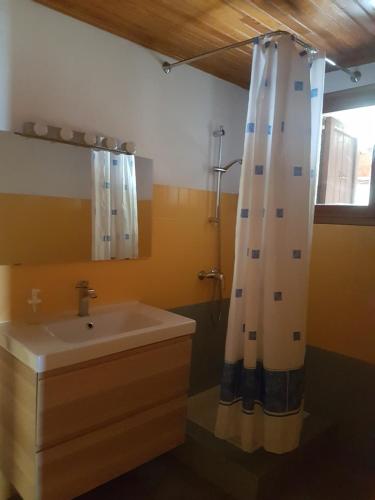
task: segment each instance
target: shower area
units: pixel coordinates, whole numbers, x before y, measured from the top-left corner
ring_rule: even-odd
[[[223,298],[219,303],[217,295],[213,303],[194,306],[194,313],[188,308],[177,308],[175,312],[193,317],[197,322],[197,331],[193,340],[191,387],[188,402],[186,434],[186,443],[172,451],[173,457],[203,478],[227,493],[231,499],[246,500],[278,500],[279,489],[286,491],[296,474],[309,470],[311,460],[325,450],[335,438],[335,424],[329,419],[304,411],[304,422],[299,449],[283,455],[270,453],[261,448],[252,453],[248,453],[242,450],[238,438],[223,440],[214,436],[220,395],[220,383],[224,366],[225,346],[229,307],[229,299]],[[218,285],[222,281],[212,279],[213,293],[218,295]]]
[[[306,466],[304,460],[331,438],[333,430],[332,422],[311,415],[304,410],[304,425],[299,449],[289,454],[279,455],[267,452],[261,448],[250,454],[243,451],[238,438],[220,439],[215,436],[215,430],[221,389],[220,384],[224,365],[226,336],[228,323],[229,299],[225,298],[228,285],[223,269],[223,237],[221,225],[227,216],[222,207],[222,187],[223,177],[232,168],[242,169],[242,157],[223,163],[222,160],[225,143],[225,129],[221,125],[213,133],[217,163],[209,170],[213,177],[215,188],[213,209],[208,215],[208,221],[215,232],[215,242],[217,259],[212,268],[198,271],[197,278],[202,281],[206,281],[212,291],[212,302],[197,307],[195,317],[198,329],[193,342],[191,385],[187,416],[187,438],[185,444],[173,451],[175,457],[198,474],[236,499],[275,499],[280,488],[287,487],[291,469],[295,471]],[[176,312],[187,315],[192,312],[179,307]]]
[[[194,318],[197,322],[197,330],[193,343],[191,386],[187,417],[187,438],[185,444],[173,451],[173,455],[186,466],[236,499],[275,499],[280,488],[287,487],[291,469],[294,475],[298,469],[306,467],[306,458],[317,450],[321,451],[333,435],[333,426],[331,420],[311,415],[304,410],[304,424],[299,448],[293,452],[285,455],[279,455],[267,452],[261,448],[250,454],[241,450],[241,443],[238,438],[220,439],[215,436],[215,431],[220,395],[220,384],[224,365],[226,336],[228,323],[229,299],[225,297],[228,293],[228,284],[223,269],[223,237],[221,225],[228,215],[222,209],[222,187],[223,177],[231,168],[238,169],[238,179],[242,165],[242,157],[223,163],[222,159],[225,146],[225,128],[221,126],[214,130],[216,164],[210,170],[215,185],[214,200],[211,210],[207,215],[208,221],[215,233],[215,242],[217,259],[209,269],[198,271],[197,278],[212,288],[212,302],[195,307]],[[191,316],[191,310],[179,307],[176,312]]]
[[[212,301],[208,304],[197,305],[193,315],[197,322],[197,332],[193,341],[191,391],[188,404],[187,441],[173,452],[177,458],[236,499],[276,499],[280,490],[301,471],[309,469],[308,462],[314,454],[321,454],[334,434],[332,421],[309,413],[308,385],[305,380],[306,319],[309,261],[320,146],[325,55],[286,32],[272,32],[241,43],[253,44],[251,79],[242,157],[222,162],[225,131],[223,125],[213,132],[217,146],[217,163],[210,169],[215,180],[214,211],[206,216],[215,233],[216,259],[210,268],[197,271],[197,279],[212,284]],[[222,179],[231,168],[240,168],[241,172],[236,220],[235,258],[230,300],[224,298],[225,275],[223,271],[222,198]],[[213,55],[215,51],[184,61],[163,64],[163,70],[168,73],[175,66]],[[361,75],[341,67],[355,83]],[[191,312],[180,307],[176,312],[192,316]]]

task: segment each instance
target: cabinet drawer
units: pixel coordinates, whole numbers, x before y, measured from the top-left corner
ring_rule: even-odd
[[[186,394],[188,389],[191,343],[190,337],[183,337],[140,348],[81,364],[68,371],[58,370],[43,374],[38,381],[37,416],[37,450],[52,446],[102,426],[108,425],[126,417]]]
[[[169,402],[128,418],[124,420],[92,432],[38,453],[37,458],[40,482],[40,492],[39,499],[44,500],[69,500],[140,465],[153,458],[181,444],[184,440],[186,412],[186,396]]]

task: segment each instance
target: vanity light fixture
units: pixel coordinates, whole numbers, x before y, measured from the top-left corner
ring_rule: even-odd
[[[72,129],[64,127],[60,129],[60,133],[59,134],[62,140],[67,141],[72,141],[74,137],[74,133]]]
[[[133,141],[119,143],[117,139],[109,136],[107,137],[90,132],[86,132],[74,130],[67,127],[59,127],[52,125],[47,125],[42,122],[24,122],[21,132],[15,132],[16,134],[32,138],[37,138],[54,142],[58,142],[78,146],[90,148],[95,148],[112,152],[122,153],[130,155],[134,155],[136,151],[136,145]]]

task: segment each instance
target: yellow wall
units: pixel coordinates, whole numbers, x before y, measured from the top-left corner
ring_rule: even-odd
[[[212,214],[214,194],[203,190],[163,186],[155,186],[152,210],[152,258],[133,261],[109,262],[93,262],[72,264],[46,265],[26,265],[0,268],[0,320],[26,318],[28,309],[26,301],[32,288],[40,288],[42,292],[42,315],[48,316],[68,310],[76,310],[77,294],[74,287],[77,280],[88,279],[98,294],[97,304],[114,303],[129,299],[138,299],[150,304],[165,308],[169,308],[211,300],[212,290],[212,283],[200,282],[195,275],[199,270],[208,268],[217,263],[215,239],[217,234],[216,228],[208,222],[208,216]],[[226,284],[228,294],[230,290],[233,259],[234,225],[237,195],[223,194],[223,213],[224,271],[227,277]]]
[[[63,197],[0,193],[0,219],[1,223],[0,240],[0,262],[16,264],[24,263],[31,264],[74,262],[83,262],[91,260],[91,200]],[[152,200],[138,200],[139,246],[139,256],[151,256],[151,232]]]
[[[152,200],[137,200],[138,220],[138,255],[141,257],[148,257],[152,255]]]
[[[212,282],[199,282],[195,273],[217,264],[216,244],[217,228],[208,222],[208,217],[213,214],[214,194],[207,191],[158,185],[154,187],[152,214],[152,258],[133,261],[27,266],[0,267],[0,320],[25,318],[27,314],[27,299],[31,288],[36,287],[42,290],[42,312],[46,317],[76,308],[77,295],[74,287],[77,280],[87,278],[98,293],[97,304],[115,303],[130,299],[137,299],[153,305],[168,308],[208,301],[212,299]],[[375,227],[315,225],[314,231],[310,278],[310,291],[308,325],[308,343],[326,349],[375,363]],[[234,238],[237,195],[224,194],[222,212],[223,269],[226,277],[226,297],[230,294],[234,252]]]
[[[375,364],[375,227],[370,227],[335,225],[315,225],[314,230],[310,279],[309,311],[308,318],[308,343],[318,347],[360,359]]]
[[[35,263],[81,261],[89,260],[91,253],[91,200],[58,197],[0,193],[0,218],[1,222],[0,243],[0,263],[19,263],[30,262]]]

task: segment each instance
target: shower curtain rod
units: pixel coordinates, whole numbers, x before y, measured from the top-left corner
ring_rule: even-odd
[[[211,56],[220,52],[254,43],[258,40],[273,36],[287,35],[291,35],[295,42],[311,53],[317,53],[318,50],[287,31],[279,30],[270,32],[248,39],[202,53],[196,56],[171,63],[166,61],[162,63],[162,68],[165,73],[169,74],[173,68],[182,65],[191,63]],[[339,65],[329,58],[324,58],[329,65],[333,66],[349,75],[352,82],[357,83],[361,77],[361,73],[357,70],[353,71]]]

